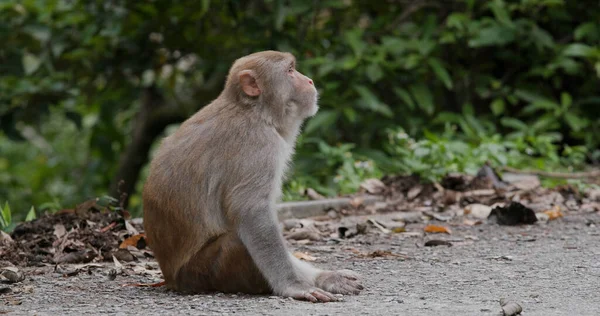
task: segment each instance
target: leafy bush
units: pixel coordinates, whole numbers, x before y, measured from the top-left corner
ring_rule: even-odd
[[[298,57],[300,70],[312,77],[320,91],[320,112],[308,122],[298,148],[294,169],[286,185],[286,198],[298,198],[302,188],[313,187],[328,195],[354,191],[361,179],[396,172],[415,172],[432,181],[447,171],[472,171],[483,161],[540,169],[581,167],[582,163],[600,161],[600,96],[598,92],[600,73],[600,7],[583,1],[550,0],[368,1],[336,0],[311,2],[302,0],[220,1],[62,1],[5,0],[0,3],[0,176],[0,197],[11,201],[14,213],[23,215],[32,203],[40,210],[54,209],[106,193],[119,168],[121,154],[133,146],[136,115],[144,112],[144,104],[164,110],[147,116],[185,118],[218,94],[228,67],[235,58],[257,50],[274,49],[290,51]],[[130,207],[140,209],[140,197],[133,191]],[[138,192],[144,178],[137,181]]]

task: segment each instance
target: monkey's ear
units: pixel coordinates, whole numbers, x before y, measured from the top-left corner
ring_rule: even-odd
[[[257,83],[255,73],[251,70],[244,70],[239,73],[239,79],[240,85],[243,91],[249,96],[256,96],[260,95],[261,91]]]

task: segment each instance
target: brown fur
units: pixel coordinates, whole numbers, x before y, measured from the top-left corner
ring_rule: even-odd
[[[356,293],[362,288],[354,276],[332,271],[324,272],[292,257],[286,249],[277,224],[275,202],[279,198],[282,176],[293,152],[295,140],[303,120],[317,112],[317,94],[312,81],[295,70],[295,58],[289,53],[266,51],[239,58],[231,68],[223,91],[219,97],[183,123],[175,133],[165,138],[153,159],[143,193],[145,230],[168,287],[183,292],[204,292],[211,291],[257,293],[273,293],[303,299],[327,301],[335,299],[331,294],[316,287],[316,283],[334,293]],[[255,96],[244,93],[245,85],[252,85],[261,92]],[[243,82],[240,77],[249,74]]]

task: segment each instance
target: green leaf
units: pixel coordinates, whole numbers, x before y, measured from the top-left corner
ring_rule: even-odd
[[[31,221],[37,218],[35,210],[33,206],[32,206],[26,216],[25,221]]]
[[[520,131],[524,131],[528,129],[529,127],[528,125],[520,120],[519,120],[515,118],[505,117],[501,119],[501,123],[503,126],[510,127],[516,130]]]
[[[36,56],[32,54],[28,53],[24,53],[23,57],[22,58],[22,64],[26,75],[29,75],[35,72],[40,66],[42,61]]]
[[[443,82],[447,89],[452,90],[453,86],[451,78],[445,67],[442,64],[439,59],[435,58],[430,58],[428,61],[434,72],[439,79]]]
[[[366,108],[378,113],[382,114],[387,117],[392,117],[393,113],[387,104],[380,101],[378,97],[374,94],[367,88],[359,85],[354,87],[355,89],[361,97],[361,100],[359,100],[359,104]]]
[[[490,104],[493,114],[497,116],[505,112],[505,103],[503,99],[497,98]]]
[[[512,21],[510,18],[508,11],[506,10],[504,1],[500,0],[496,0],[490,2],[489,6],[497,20],[503,24],[504,25],[512,27],[514,26]]]
[[[393,90],[396,95],[401,98],[404,103],[412,110],[414,110],[416,106],[408,91],[402,88],[396,87],[394,87]]]
[[[366,47],[365,43],[362,39],[362,34],[363,34],[362,30],[356,28],[350,31],[349,31],[344,34],[344,37],[346,41],[351,48],[355,55],[356,56],[360,56]]]
[[[368,77],[370,81],[374,83],[380,80],[383,76],[383,72],[381,68],[378,64],[373,63],[368,66],[366,70],[367,77]]]
[[[525,101],[527,101],[531,103],[537,102],[541,103],[554,104],[558,106],[552,99],[532,91],[522,89],[519,89],[515,90],[514,95]]]
[[[579,43],[573,43],[567,46],[566,46],[562,53],[564,56],[575,57],[587,57],[593,55],[593,54],[595,50],[591,47],[587,45]]]
[[[585,128],[589,125],[589,122],[585,119],[578,116],[573,113],[569,112],[566,112],[564,116],[565,121],[573,131],[577,132]]]
[[[435,108],[434,103],[433,96],[431,92],[428,87],[421,83],[415,84],[409,87],[410,91],[420,108],[425,111],[426,114],[431,115],[434,113]]]
[[[329,126],[334,124],[338,117],[338,112],[331,110],[324,110],[319,112],[312,118],[308,122],[305,129],[306,135],[311,133],[320,127]]]
[[[351,107],[344,107],[342,111],[344,115],[351,123],[355,123],[357,120],[358,116],[356,111]]]
[[[566,110],[567,109],[572,105],[572,98],[570,94],[566,92],[562,92],[564,93],[561,93],[561,102],[562,108]]]
[[[1,213],[2,224],[3,228],[8,227],[12,222],[12,215],[10,207],[7,200],[7,203],[6,201],[5,204],[4,208],[2,208]]]
[[[503,46],[514,41],[516,37],[515,31],[510,28],[498,25],[494,25],[482,28],[476,34],[473,39],[469,40],[468,45],[474,48],[488,46]]]
[[[575,29],[574,34],[574,39],[578,41],[589,37],[592,38],[600,31],[597,25],[597,23],[593,22],[588,22],[582,24]]]

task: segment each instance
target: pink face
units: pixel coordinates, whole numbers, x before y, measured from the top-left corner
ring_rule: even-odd
[[[306,116],[312,116],[316,113],[318,109],[317,102],[317,91],[312,80],[295,69],[295,64],[293,63],[287,68],[287,74],[292,81],[293,86],[296,94],[299,98],[296,98],[299,103],[300,107],[306,111],[303,111]]]

